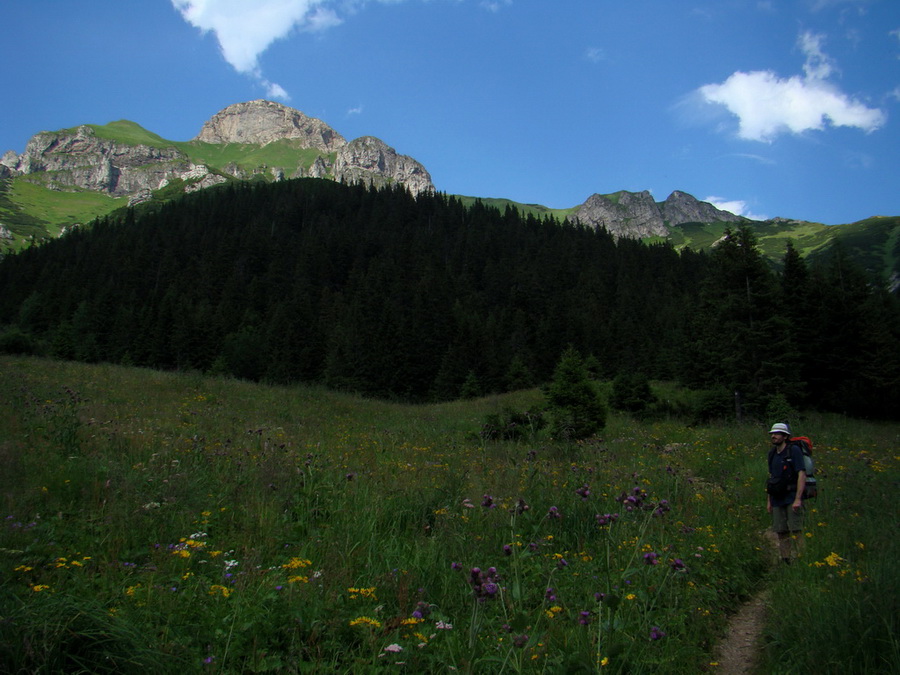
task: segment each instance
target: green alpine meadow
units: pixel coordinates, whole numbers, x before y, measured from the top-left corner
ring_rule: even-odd
[[[796,430],[813,436],[820,496],[808,503],[798,559],[789,567],[776,562],[764,506],[766,423],[717,420],[705,424],[671,413],[649,416],[608,408],[603,429],[580,440],[553,438],[555,389],[584,375],[570,353],[568,370],[561,361],[551,386],[427,405],[390,402],[305,385],[275,386],[204,374],[13,356],[0,357],[0,658],[4,672],[209,672],[715,673],[714,648],[741,602],[768,591],[768,618],[759,647],[758,672],[896,672],[900,664],[896,602],[898,587],[895,490],[900,473],[897,423],[856,421],[838,414],[809,413],[791,420]],[[691,391],[654,380],[649,394],[685,412],[698,404]],[[623,384],[588,380],[601,402],[625,402]]]
[[[0,673],[615,673],[620,675],[717,673],[900,673],[896,508],[900,463],[900,315],[897,216],[832,227],[801,221],[751,221],[676,190],[660,202],[648,191],[595,194],[572,210],[443,194],[421,164],[368,135],[349,142],[324,123],[281,104],[261,100],[232,105],[211,118],[194,140],[174,144],[128,121],[38,133],[22,154],[6,153],[0,170]],[[769,429],[785,424],[812,441],[818,495],[803,505],[803,527],[779,554],[767,508]],[[738,622],[747,607],[763,607],[763,619],[749,631]],[[737,635],[748,652],[736,666],[730,646]]]

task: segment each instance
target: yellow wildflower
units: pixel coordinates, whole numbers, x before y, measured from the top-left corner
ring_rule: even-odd
[[[286,563],[282,565],[282,568],[287,569],[298,569],[307,567],[311,565],[311,560],[299,558],[300,557],[294,557]]]
[[[833,551],[830,555],[826,556],[824,561],[828,566],[835,567],[846,561],[842,558],[836,553]]]
[[[233,593],[233,589],[217,584],[211,586],[208,592],[211,596],[219,593],[225,598],[229,597]]]
[[[382,625],[381,622],[373,618],[366,616],[360,616],[355,619],[350,621],[349,625],[354,626],[367,625],[374,628],[381,628]]]
[[[375,593],[377,587],[371,587],[369,588],[348,588],[347,590],[350,594],[350,599],[365,598],[377,600]]]

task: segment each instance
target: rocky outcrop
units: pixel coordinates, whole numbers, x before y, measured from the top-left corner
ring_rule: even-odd
[[[205,123],[194,142],[215,144],[236,143],[260,147],[287,139],[296,151],[299,164],[302,151],[312,149],[320,153],[307,170],[299,166],[239,166],[232,162],[213,171],[190,160],[191,146],[165,147],[165,140],[157,145],[131,144],[99,137],[91,126],[55,132],[42,132],[31,138],[22,156],[10,151],[0,157],[0,179],[18,176],[56,190],[83,189],[104,192],[113,196],[127,196],[131,205],[149,200],[148,192],[165,187],[175,178],[185,181],[185,191],[189,192],[223,182],[227,175],[241,181],[263,174],[270,180],[283,180],[288,176],[330,178],[351,183],[361,182],[376,186],[397,183],[405,185],[415,194],[434,190],[430,175],[421,164],[412,158],[398,153],[384,142],[372,137],[362,137],[350,143],[328,125],[297,110],[271,101],[258,100],[232,105],[222,110]]]
[[[209,143],[235,143],[264,145],[281,139],[298,139],[302,148],[316,149],[326,153],[334,151],[346,145],[346,140],[332,128],[320,120],[308,116],[297,110],[275,102],[263,100],[257,100],[228,106],[206,122],[194,140]]]
[[[571,215],[570,219],[595,228],[602,227],[615,236],[628,238],[665,237],[669,234],[668,226],[689,222],[743,221],[747,219],[715,207],[707,202],[702,202],[687,193],[675,191],[662,203],[656,202],[647,190],[637,193],[622,191],[611,195],[594,194]]]
[[[655,236],[666,236],[668,232],[658,206],[648,191],[637,193],[623,191],[612,195],[593,194],[574,213],[571,218],[594,228],[602,227],[617,237],[640,238]]]
[[[378,187],[393,183],[403,184],[414,194],[435,191],[430,175],[424,166],[409,156],[397,154],[395,150],[376,137],[366,136],[354,140],[338,151],[333,170],[336,180],[351,183],[361,182]]]
[[[130,195],[147,188],[155,189],[161,181],[175,172],[186,170],[191,165],[186,156],[174,147],[164,148],[120,143],[116,141],[98,138],[90,126],[81,126],[73,131],[41,132],[30,139],[23,154],[17,157],[13,170],[16,175],[23,175],[52,189],[63,190],[77,188],[104,192],[114,196]],[[8,152],[4,157],[7,166],[12,162]]]
[[[700,201],[688,194],[680,191],[673,191],[661,206],[662,215],[667,224],[674,225],[690,222],[700,222],[704,223],[717,222],[742,222],[747,220],[746,218],[718,208],[707,202]]]

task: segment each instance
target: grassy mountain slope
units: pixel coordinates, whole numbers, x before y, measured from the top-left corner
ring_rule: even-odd
[[[900,217],[872,217],[852,224],[832,226],[803,221],[782,219],[753,224],[762,252],[777,264],[783,256],[788,239],[806,257],[813,258],[826,254],[838,240],[848,256],[885,281],[900,278]],[[0,253],[19,250],[33,240],[56,237],[66,228],[89,222],[127,204],[127,199],[86,191],[63,192],[46,188],[27,180],[17,178],[0,182],[0,224],[13,234],[13,239],[0,240]],[[125,144],[165,148],[176,147],[194,163],[205,165],[215,172],[228,175],[223,169],[230,164],[265,181],[273,179],[269,169],[280,167],[288,177],[294,175],[298,169],[308,170],[320,154],[318,150],[302,148],[297,140],[286,139],[261,146],[254,144],[213,144],[194,141],[169,141],[129,120],[119,120],[103,125],[88,125],[97,137]],[[668,239],[677,248],[707,249],[722,237],[729,223],[688,223],[672,226]],[[506,199],[457,196],[463,204],[470,205],[479,200],[486,205],[503,210],[508,207],[542,218],[549,216],[562,221],[576,210],[577,205],[567,209],[553,209],[537,204],[525,204]],[[156,197],[165,201],[178,195],[181,190],[168,189]],[[624,193],[620,191],[605,195],[615,202]]]

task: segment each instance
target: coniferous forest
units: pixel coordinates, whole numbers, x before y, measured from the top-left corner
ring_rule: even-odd
[[[778,393],[792,405],[896,420],[900,395],[900,304],[836,249],[831,258],[810,267],[789,244],[777,270],[757,250],[751,226],[738,228],[708,254],[613,237],[606,232],[483,205],[464,206],[458,199],[440,194],[415,197],[399,186],[375,190],[312,178],[271,184],[237,184],[198,192],[153,208],[124,211],[0,261],[0,351],[45,354],[66,359],[209,372],[274,383],[310,382],[369,395],[411,401],[436,401],[529,387],[549,381],[562,353],[573,346],[599,379],[632,376],[670,380],[718,395],[726,406],[737,391],[748,410],[760,410]]]

